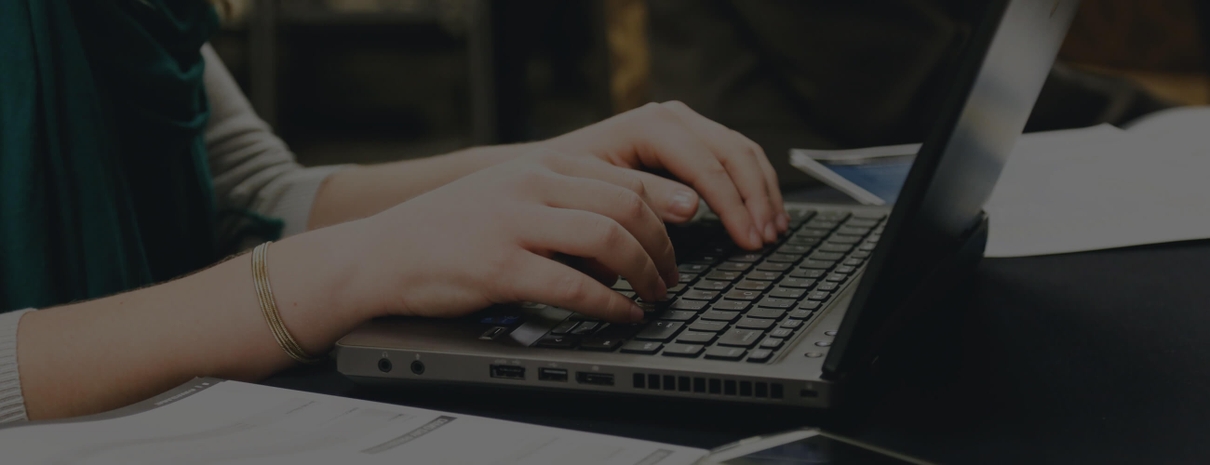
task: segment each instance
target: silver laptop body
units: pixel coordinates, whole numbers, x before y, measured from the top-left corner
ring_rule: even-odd
[[[944,294],[976,265],[986,240],[987,220],[981,211],[1016,137],[1022,130],[1077,7],[1077,0],[994,0],[966,46],[937,124],[925,141],[893,211],[882,207],[786,204],[799,220],[789,237],[807,237],[806,226],[834,223],[829,237],[791,263],[782,276],[752,299],[750,306],[722,328],[704,317],[764,263],[771,267],[780,245],[755,258],[732,256],[682,265],[682,275],[700,271],[676,298],[681,299],[723,263],[742,274],[726,288],[693,295],[701,302],[653,311],[648,327],[612,328],[598,321],[591,324],[565,310],[536,304],[492,309],[471,318],[448,320],[393,318],[372,321],[337,342],[338,371],[363,382],[433,382],[649,395],[824,408],[834,404],[842,381],[874,360],[883,341],[914,311],[925,310],[937,294]],[[826,297],[809,288],[789,307],[781,308],[785,302],[764,299],[796,270],[820,284],[836,283]],[[831,253],[833,264],[807,262],[842,229],[852,233],[843,241],[853,248]],[[701,342],[699,329],[718,329],[712,342]],[[631,336],[614,341],[606,332]],[[718,346],[725,336],[730,345]]]

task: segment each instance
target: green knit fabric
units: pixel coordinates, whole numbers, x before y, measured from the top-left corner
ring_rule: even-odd
[[[202,134],[210,111],[202,80],[204,65],[200,49],[219,24],[214,9],[205,0],[0,0],[0,311],[52,305],[107,295],[178,276],[213,262],[215,202]]]

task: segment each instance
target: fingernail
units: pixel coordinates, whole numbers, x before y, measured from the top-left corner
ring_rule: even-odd
[[[760,235],[755,224],[750,228],[749,239],[750,243],[754,245],[759,247],[763,242],[760,237]]]
[[[641,321],[645,317],[645,313],[641,308],[636,305],[632,305],[631,310],[631,321],[636,322]]]
[[[680,217],[687,218],[693,215],[696,209],[698,202],[696,193],[687,189],[676,189],[673,193],[669,205],[669,212]]]
[[[782,213],[777,216],[777,223],[780,230],[783,233],[788,231],[789,222],[788,215],[784,213]]]
[[[776,242],[778,234],[774,227],[773,223],[767,223],[764,230],[765,232],[765,238],[767,242]]]

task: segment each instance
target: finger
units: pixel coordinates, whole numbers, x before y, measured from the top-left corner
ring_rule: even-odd
[[[753,150],[755,144],[726,127],[700,115],[681,102],[674,101],[661,104],[678,116],[686,126],[706,143],[728,172],[744,201],[758,229],[766,242],[776,241],[778,234],[776,217],[779,212],[773,208],[765,175],[758,160],[764,156],[763,152]]]
[[[597,213],[578,209],[544,208],[522,213],[526,224],[534,226],[521,233],[523,245],[527,250],[545,255],[560,253],[597,261],[611,271],[626,278],[639,296],[648,301],[661,301],[667,299],[667,286],[652,258],[635,237],[617,221]]]
[[[691,220],[697,212],[699,204],[698,194],[691,188],[679,182],[641,171],[616,166],[594,157],[574,157],[560,156],[552,158],[548,164],[551,169],[559,173],[570,176],[595,179],[626,188],[640,195],[663,221],[674,223],[682,223]]]
[[[645,313],[630,299],[610,289],[603,284],[568,266],[531,253],[524,253],[517,263],[517,272],[504,278],[506,287],[510,289],[514,300],[542,303],[559,307],[589,316],[603,319],[614,322],[633,322],[641,320]]]
[[[766,185],[769,191],[770,199],[776,215],[775,219],[779,230],[782,233],[788,232],[789,226],[789,216],[785,209],[785,203],[781,192],[780,185],[776,171],[768,159],[763,150],[758,144],[752,141],[752,145],[759,154],[758,159],[766,179]],[[744,137],[737,133],[735,134],[739,137]]]
[[[645,189],[641,182],[633,188],[643,193],[598,180],[554,174],[544,186],[547,191],[544,197],[546,205],[556,208],[582,210],[605,216],[624,227],[629,236],[633,237],[655,264],[661,278],[667,283],[675,283],[679,279],[674,250],[664,224],[644,199]]]
[[[732,238],[742,247],[752,250],[760,249],[763,245],[762,235],[757,229],[751,214],[727,170],[697,136],[690,132],[673,112],[658,105],[652,105],[652,111],[664,116],[657,118],[663,123],[649,123],[630,129],[635,133],[646,135],[640,138],[644,142],[635,146],[635,150],[644,165],[649,168],[666,170],[695,189],[720,218]]]
[[[611,287],[618,282],[619,275],[595,260],[578,258],[573,262],[567,264],[582,272],[608,287]]]

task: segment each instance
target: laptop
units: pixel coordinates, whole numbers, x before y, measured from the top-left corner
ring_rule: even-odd
[[[371,321],[337,343],[337,370],[356,381],[372,383],[433,382],[646,395],[824,408],[833,405],[845,380],[870,367],[884,342],[914,313],[924,311],[967,276],[982,256],[988,229],[982,207],[1030,113],[1075,12],[1079,0],[991,0],[963,49],[936,123],[927,136],[894,208],[789,203],[793,227],[777,244],[757,253],[737,249],[714,218],[668,229],[676,248],[681,279],[668,302],[640,303],[650,311],[644,323],[611,324],[538,303],[496,307],[463,319],[388,318]],[[634,295],[624,280],[613,288],[627,296]]]

